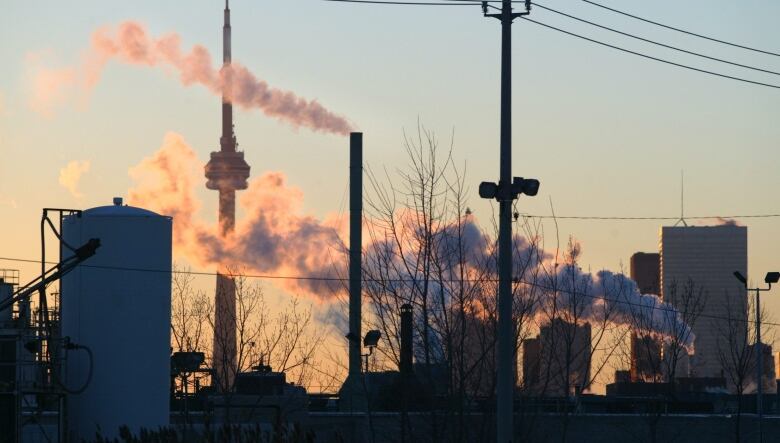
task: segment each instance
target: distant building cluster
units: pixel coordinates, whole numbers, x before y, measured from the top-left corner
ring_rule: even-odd
[[[630,259],[630,275],[642,294],[653,294],[674,307],[690,330],[667,330],[665,336],[640,323],[633,326],[628,341],[628,367],[615,372],[615,383],[608,387],[607,394],[633,390],[629,385],[640,383],[652,383],[662,386],[676,385],[679,389],[726,392],[741,390],[746,393],[755,391],[757,346],[750,315],[747,290],[734,277],[734,272],[747,273],[747,227],[731,225],[693,227],[685,226],[663,227],[660,232],[659,253],[636,252]],[[522,344],[522,372],[521,387],[528,395],[559,396],[571,395],[590,388],[593,347],[589,322],[576,325],[556,318],[540,326],[538,336],[524,340]],[[763,392],[777,392],[776,366],[780,367],[780,352],[775,359],[770,345],[762,343],[760,347],[763,357]]]

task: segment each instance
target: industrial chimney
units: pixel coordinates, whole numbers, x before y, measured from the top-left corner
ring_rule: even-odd
[[[403,377],[407,377],[412,374],[413,354],[413,313],[411,304],[404,304],[401,308],[400,320],[401,328],[400,358],[399,371]]]
[[[365,396],[361,376],[361,334],[362,254],[362,156],[363,146],[362,133],[350,133],[350,170],[349,174],[350,202],[349,276],[349,330],[347,335],[349,356],[348,357],[349,368],[348,376],[339,392],[340,402],[340,409],[348,411],[364,410],[366,405]]]

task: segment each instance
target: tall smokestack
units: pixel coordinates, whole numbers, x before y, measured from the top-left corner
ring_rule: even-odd
[[[237,143],[233,127],[233,111],[231,97],[230,75],[231,55],[231,38],[230,9],[226,0],[223,30],[223,70],[226,80],[222,98],[222,132],[220,140],[220,151],[212,152],[210,160],[205,167],[205,173],[207,180],[206,188],[219,191],[219,216],[220,232],[223,238],[232,233],[235,225],[235,191],[246,189],[250,168],[244,159],[244,153],[237,150]],[[221,391],[229,390],[232,386],[235,373],[237,369],[236,356],[236,308],[235,281],[226,271],[227,262],[217,272],[215,299],[215,324],[213,353],[214,385]]]
[[[365,392],[361,377],[361,309],[362,275],[361,261],[362,257],[362,133],[350,133],[350,171],[349,175],[350,199],[350,228],[349,251],[349,331],[347,335],[349,356],[348,376],[339,393],[341,410],[348,411],[363,411],[366,407]]]
[[[401,306],[400,315],[401,330],[400,359],[399,370],[402,376],[406,377],[412,374],[413,356],[413,313],[411,304],[405,304]]]
[[[359,376],[361,369],[361,314],[362,270],[361,266],[362,252],[362,133],[350,133],[350,226],[349,261],[349,333],[350,337],[349,344],[349,376]]]

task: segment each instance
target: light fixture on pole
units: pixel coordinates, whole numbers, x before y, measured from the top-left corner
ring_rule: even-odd
[[[368,373],[368,358],[372,355],[374,347],[376,348],[381,337],[381,332],[378,330],[369,330],[366,334],[363,340],[363,346],[369,349],[368,353],[362,355],[365,359],[365,369],[364,373]]]
[[[756,382],[757,386],[756,411],[758,418],[759,441],[762,441],[762,417],[763,413],[762,406],[763,384],[763,345],[761,341],[761,333],[760,324],[761,326],[760,292],[771,291],[772,284],[780,282],[780,272],[768,272],[765,277],[765,282],[769,286],[766,288],[748,288],[748,282],[746,277],[737,270],[733,274],[743,285],[747,291],[756,291],[756,297],[755,309],[756,315],[756,341],[755,345],[757,373],[757,378]]]

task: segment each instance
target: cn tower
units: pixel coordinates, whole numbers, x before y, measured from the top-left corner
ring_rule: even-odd
[[[218,212],[220,235],[224,238],[234,231],[235,221],[235,191],[247,189],[247,180],[251,169],[244,159],[244,153],[237,150],[237,140],[234,132],[231,81],[231,32],[229,4],[227,0],[224,12],[223,41],[223,67],[221,72],[223,81],[222,108],[222,127],[219,151],[211,153],[210,160],[205,167],[206,188],[219,191],[219,207]],[[212,385],[223,391],[231,388],[236,370],[236,290],[235,281],[223,264],[217,272],[216,282],[214,322],[214,337],[212,361],[213,376]]]

